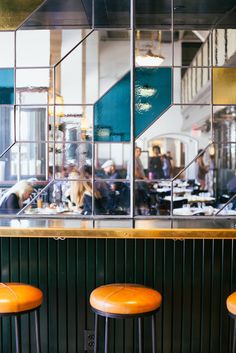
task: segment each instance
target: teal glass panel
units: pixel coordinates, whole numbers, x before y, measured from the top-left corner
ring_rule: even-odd
[[[167,108],[171,105],[172,89],[172,73],[171,68],[136,68],[136,100],[135,129],[135,137],[137,137],[153,123],[156,119],[160,117]]]
[[[136,68],[136,87],[135,136],[137,137],[145,130],[171,105],[172,87],[172,75],[171,68]],[[130,140],[130,73],[128,73],[95,103],[94,117],[95,133],[95,141],[104,141],[111,142],[120,141],[124,142]]]
[[[14,69],[0,69],[0,104],[14,104]]]

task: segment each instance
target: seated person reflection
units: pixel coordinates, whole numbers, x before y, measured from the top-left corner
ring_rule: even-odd
[[[33,189],[32,184],[25,180],[22,180],[17,183],[4,193],[4,194],[0,200],[0,213],[13,214],[19,212],[20,210],[23,206],[23,202],[27,200],[30,196],[33,191]]]
[[[86,215],[90,215],[92,212],[92,196],[94,193],[94,214],[102,214],[106,213],[106,207],[108,203],[108,189],[104,182],[94,182],[94,188],[92,188],[92,180],[91,182],[92,174],[92,167],[88,165],[83,165],[79,170],[79,172],[75,172],[75,171],[70,174],[69,179],[77,179],[71,181],[70,184],[69,194],[71,203],[76,209],[81,210],[81,214]]]
[[[116,169],[116,168],[115,164],[113,160],[107,160],[101,167],[104,171],[104,178],[109,179],[106,183],[108,184],[110,189],[108,209],[110,214],[116,214],[126,212],[129,205],[130,192],[129,188],[127,184],[117,180],[122,179],[120,172]]]

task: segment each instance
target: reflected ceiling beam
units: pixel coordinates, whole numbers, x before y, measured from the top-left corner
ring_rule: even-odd
[[[205,41],[208,36],[209,32],[207,31],[198,31],[194,30],[193,32],[202,42],[206,42]]]

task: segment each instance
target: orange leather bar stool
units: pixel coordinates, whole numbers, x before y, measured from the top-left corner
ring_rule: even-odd
[[[36,352],[40,353],[40,348],[39,325],[39,308],[42,303],[43,299],[43,294],[41,290],[37,288],[30,285],[19,283],[0,283],[0,316],[15,316],[15,327],[16,349],[16,353],[21,353],[20,325],[20,315],[34,311],[35,317],[35,323],[36,345]]]
[[[236,345],[236,292],[235,292],[228,296],[226,303],[227,308],[231,317],[234,319],[234,325],[233,340],[232,353],[236,352],[235,351]]]
[[[95,338],[94,353],[97,353],[98,345],[97,330],[98,332],[98,317],[101,316],[105,317],[105,346],[104,353],[108,353],[108,318],[119,318],[123,319],[128,318],[138,318],[139,353],[142,353],[142,318],[146,316],[151,316],[152,320],[152,353],[156,353],[156,346],[155,333],[156,329],[155,324],[155,315],[161,305],[162,297],[160,293],[153,289],[137,284],[108,284],[97,288],[90,294],[90,304],[95,314]]]

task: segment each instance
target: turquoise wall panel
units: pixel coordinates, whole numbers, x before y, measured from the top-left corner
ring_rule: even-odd
[[[136,90],[135,130],[135,136],[137,137],[145,130],[171,105],[172,89],[172,73],[171,68],[136,68],[136,82],[135,86]],[[120,141],[130,141],[130,73],[128,73],[97,101],[95,105],[94,115],[95,133],[95,141],[105,141],[109,142]],[[146,96],[142,94],[142,88],[152,88],[155,93],[151,96]]]
[[[0,104],[14,104],[14,69],[0,69]]]

